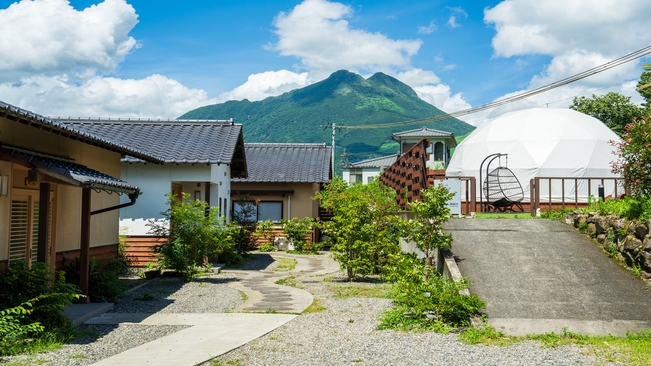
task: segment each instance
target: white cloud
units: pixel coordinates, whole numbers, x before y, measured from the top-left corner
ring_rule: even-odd
[[[456,28],[460,26],[457,22],[457,17],[467,18],[468,16],[467,12],[461,7],[446,7],[453,13],[448,20],[447,24],[452,28]]]
[[[295,56],[300,58],[302,66],[316,79],[322,78],[334,71],[342,69],[358,72],[373,70],[386,70],[394,68],[410,68],[411,56],[415,55],[422,44],[422,40],[393,40],[382,34],[351,28],[344,18],[352,16],[352,8],[343,4],[324,0],[306,0],[287,12],[282,12],[275,18],[274,23],[279,40],[272,48],[284,56]]]
[[[442,67],[444,68],[441,70],[445,71],[454,70],[452,69],[456,68],[456,64],[448,64]]]
[[[208,97],[205,91],[187,88],[178,82],[161,75],[155,74],[146,78],[137,80],[98,76],[91,78],[81,85],[76,85],[65,76],[35,76],[23,79],[21,83],[16,84],[6,83],[0,84],[0,100],[42,114],[56,116],[111,117],[148,117],[175,118],[188,111],[204,105],[217,103],[216,99]]]
[[[434,21],[433,19],[429,24],[428,26],[420,26],[418,30],[418,33],[423,34],[431,34],[439,29],[438,28],[438,27]]]
[[[280,70],[278,71],[269,71],[250,75],[245,83],[241,85],[229,92],[221,94],[219,99],[223,101],[232,100],[240,100],[247,99],[250,101],[259,101],[271,96],[276,96],[292,90],[306,86],[314,82],[309,76],[307,72],[297,73],[286,70]]]
[[[578,49],[605,54],[626,54],[651,43],[651,32],[648,32],[648,16],[651,12],[651,2],[635,0],[548,0],[544,1],[534,0],[506,0],[491,8],[485,10],[484,22],[494,25],[497,33],[491,42],[496,56],[510,57],[517,55],[536,54],[557,55]]]
[[[134,8],[123,0],[108,0],[80,11],[75,10],[66,0],[37,0],[17,2],[0,11],[0,81],[14,80],[18,77],[36,75],[78,74],[82,77],[90,71],[112,72],[124,58],[136,45],[136,40],[128,34],[138,22]]]
[[[535,0],[505,0],[494,7],[485,10],[484,19],[486,23],[494,26],[496,31],[492,44],[495,57],[523,56],[536,54],[551,56],[551,60],[538,75],[533,76],[528,85],[528,90],[552,83],[600,65],[643,47],[651,43],[651,33],[644,31],[648,26],[648,16],[651,12],[651,2],[631,0],[604,0],[600,1],[584,0],[549,0],[542,2]],[[623,65],[589,77],[560,88],[487,112],[490,116],[496,116],[509,110],[521,109],[525,106],[546,106],[567,107],[571,104],[573,96],[599,94],[613,90],[632,97],[636,103],[639,97],[633,88],[628,87],[630,80],[639,78],[641,70],[636,62],[630,62]],[[519,69],[528,65],[526,61],[518,59],[515,64]]]
[[[420,98],[433,105],[445,112],[450,113],[470,108],[471,107],[463,98],[462,93],[452,94],[449,86],[444,84],[430,85],[418,86],[413,88]]]
[[[419,68],[415,68],[402,72],[398,72],[394,77],[406,84],[410,85],[412,88],[415,87],[422,86],[430,84],[437,84],[440,82],[440,78],[433,72],[428,70],[424,70]]]

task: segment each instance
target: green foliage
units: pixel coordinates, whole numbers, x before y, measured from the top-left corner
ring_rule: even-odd
[[[395,307],[386,313],[380,327],[405,330],[438,328],[441,324],[433,324],[437,322],[451,326],[468,326],[471,315],[475,315],[486,305],[476,294],[462,295],[459,291],[467,289],[471,283],[465,278],[455,282],[444,278],[438,273],[430,274],[431,268],[413,255],[401,253],[392,262],[391,274],[386,278],[395,284],[391,295]]]
[[[366,275],[380,272],[386,263],[388,255],[401,251],[398,242],[398,224],[399,219],[391,214],[396,211],[395,191],[381,185],[376,181],[366,185],[358,184],[349,187],[346,182],[338,178],[326,185],[325,189],[320,191],[314,199],[321,199],[321,206],[333,212],[333,217],[331,221],[323,223],[323,232],[334,240],[331,250],[335,259],[346,269],[348,278],[352,280],[358,275]]]
[[[37,336],[44,332],[45,328],[38,322],[33,322],[28,319],[33,311],[33,303],[45,297],[47,295],[42,295],[29,301],[7,309],[0,310],[0,356],[12,354],[18,349],[22,348],[24,344],[29,342],[31,337]]]
[[[128,287],[126,283],[120,280],[116,272],[121,266],[121,262],[114,260],[105,263],[99,262],[92,256],[89,263],[89,286],[88,295],[91,301],[98,302],[104,302],[113,301],[124,294]],[[73,260],[64,262],[65,276],[66,282],[75,284],[79,284],[80,263],[80,259],[76,256]]]
[[[570,108],[598,119],[604,123],[612,130],[619,135],[622,136],[625,130],[626,125],[633,122],[634,119],[643,117],[646,114],[644,109],[630,102],[630,97],[614,92],[610,92],[606,94],[598,96],[593,94],[590,98],[583,96],[574,98],[573,102],[570,106]]]
[[[263,239],[266,244],[273,245],[275,238],[274,234],[275,224],[271,220],[262,221],[257,223],[256,232],[259,238]]]
[[[651,71],[647,68],[641,75],[640,79],[637,84],[637,90],[646,102],[642,104],[647,108],[651,108]],[[647,64],[645,65],[651,65]]]
[[[315,223],[313,219],[309,217],[302,218],[304,219],[293,218],[289,220],[284,219],[281,221],[283,226],[283,231],[287,236],[288,240],[293,243],[295,252],[300,253],[317,253],[321,248],[321,243],[308,241],[306,237],[311,234],[315,226]]]
[[[442,184],[440,184],[421,190],[421,200],[409,203],[409,210],[416,215],[416,219],[405,220],[402,233],[407,241],[414,241],[419,249],[425,254],[425,264],[431,267],[433,258],[437,252],[437,248],[448,250],[451,248],[452,236],[443,230],[443,223],[449,219],[450,211],[447,207],[447,202],[455,195]]]
[[[440,110],[419,98],[413,89],[397,80],[382,73],[378,73],[367,79],[350,72],[342,70],[334,73],[328,78],[317,83],[274,97],[270,97],[261,101],[251,102],[247,100],[233,101],[202,107],[186,113],[178,118],[185,119],[210,119],[232,117],[238,124],[242,122],[245,142],[321,142],[330,140],[331,130],[323,130],[323,126],[333,123],[340,125],[358,125],[381,124],[422,118],[444,114]],[[337,133],[337,148],[346,148],[352,162],[392,152],[380,151],[384,142],[391,141],[391,133],[405,131],[404,127],[354,130],[341,131]],[[452,132],[456,135],[464,135],[475,128],[455,118],[450,118],[442,121],[425,124],[426,127]]]
[[[154,250],[158,257],[159,264],[164,268],[173,269],[180,273],[186,281],[191,281],[199,272],[197,268],[203,263],[204,258],[215,257],[222,253],[231,251],[233,247],[232,234],[223,218],[218,216],[218,207],[211,207],[205,202],[198,200],[191,201],[188,194],[184,192],[182,200],[178,200],[172,195],[168,193],[168,209],[162,213],[169,223],[169,226],[151,221],[149,225],[155,235],[166,238],[162,244],[156,246]]]
[[[651,196],[643,195],[634,198],[629,196],[619,199],[598,200],[591,196],[589,198],[589,205],[585,212],[596,212],[603,216],[608,215],[614,215],[631,220],[635,219],[644,220],[651,219]]]
[[[257,238],[255,235],[258,226],[257,217],[257,206],[254,200],[250,196],[242,195],[233,200],[238,203],[238,209],[233,211],[232,216],[233,220],[230,224],[230,231],[238,254],[245,254],[256,249],[257,245]]]
[[[25,325],[38,322],[44,326],[46,331],[64,327],[68,324],[68,318],[62,313],[63,309],[81,296],[76,285],[66,283],[64,273],[55,274],[55,270],[41,262],[33,263],[31,268],[23,261],[17,260],[11,262],[8,268],[0,270],[0,286],[3,294],[0,298],[0,309],[7,309],[20,306],[34,299],[39,299],[33,305],[21,324]]]
[[[276,250],[275,246],[272,244],[266,243],[259,246],[258,249],[259,252],[271,252]]]
[[[624,177],[624,184],[634,195],[651,194],[651,116],[647,116],[631,122],[627,125],[621,141],[611,143],[616,149],[618,160],[613,163],[613,172]]]

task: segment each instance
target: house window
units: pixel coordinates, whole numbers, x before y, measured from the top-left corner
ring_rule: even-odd
[[[283,201],[260,201],[256,203],[255,201],[233,201],[233,220],[239,222],[247,222],[264,221],[269,220],[273,222],[279,222],[283,217],[282,213],[283,211]]]
[[[351,183],[363,183],[363,175],[361,174],[351,174]]]
[[[232,209],[233,218],[232,219],[237,222],[255,222],[257,219],[257,207],[255,201],[233,201],[233,211]]]
[[[371,176],[369,177],[367,177],[367,183],[369,184],[373,182],[375,178],[376,177]]]
[[[257,217],[258,221],[264,221],[269,220],[273,222],[280,222],[283,216],[282,214],[283,210],[283,201],[262,201],[258,203],[258,210]]]

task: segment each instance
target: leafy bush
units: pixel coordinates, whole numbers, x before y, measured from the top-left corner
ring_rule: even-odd
[[[651,165],[651,116],[640,117],[626,125],[622,140],[618,141],[613,141],[612,144],[616,149],[619,159],[613,163],[613,172],[624,177],[624,184],[635,196],[647,194],[651,193],[651,175],[649,169]]]
[[[332,239],[331,251],[335,259],[346,269],[348,278],[352,280],[358,275],[378,274],[385,266],[389,255],[400,251],[399,242],[398,218],[392,215],[396,210],[395,191],[380,184],[378,180],[368,184],[357,184],[349,187],[347,183],[340,178],[335,178],[314,197],[320,199],[322,208],[331,210],[333,214],[332,220],[322,224],[323,232]]]
[[[122,296],[128,288],[127,284],[118,278],[117,272],[122,268],[122,263],[118,260],[111,260],[105,263],[99,262],[92,256],[89,263],[89,284],[88,295],[93,302],[104,302],[113,301]],[[80,259],[77,257],[69,261],[65,261],[64,265],[66,282],[75,284],[79,284],[80,264]]]
[[[591,196],[589,200],[589,205],[587,211],[597,212],[601,215],[614,215],[625,218],[630,220],[635,219],[646,220],[651,218],[651,196],[647,195],[641,195],[635,198],[628,196],[620,199],[596,200]]]
[[[188,194],[184,192],[182,200],[178,200],[172,195],[168,193],[168,209],[162,213],[170,224],[168,226],[152,221],[149,224],[154,234],[167,239],[153,249],[158,256],[158,262],[164,268],[173,269],[180,273],[186,281],[191,281],[200,272],[196,269],[203,264],[204,260],[232,250],[233,246],[232,232],[228,227],[224,219],[218,216],[218,207],[210,207],[206,202],[198,200],[191,201]]]
[[[475,294],[463,295],[458,292],[466,289],[470,286],[470,282],[464,278],[457,282],[445,279],[438,273],[429,274],[429,267],[413,255],[401,254],[394,260],[393,274],[387,277],[395,282],[391,297],[395,306],[385,314],[380,327],[406,330],[415,329],[444,329],[441,324],[452,326],[468,326],[471,315],[476,315],[486,304]]]
[[[264,244],[268,244],[273,245],[275,238],[274,234],[275,224],[270,220],[265,220],[267,221],[257,222],[256,232],[259,238],[261,238],[264,242]],[[260,250],[260,248],[257,249]],[[271,250],[266,250],[269,251]]]
[[[40,299],[33,306],[31,310],[21,321],[22,326],[37,322],[43,325],[46,331],[64,327],[68,324],[68,319],[61,311],[80,296],[78,286],[65,282],[64,273],[55,274],[55,269],[40,262],[34,263],[30,269],[25,261],[17,260],[11,262],[8,268],[0,270],[0,287],[2,291],[0,298],[0,309],[8,309],[20,306],[34,299]]]
[[[292,242],[294,246],[294,251],[298,253],[317,253],[321,248],[321,243],[308,241],[306,237],[311,234],[315,224],[314,220],[309,217],[302,218],[304,219],[293,218],[289,220],[283,219],[282,221],[284,233],[287,235],[288,240]]]
[[[266,243],[258,247],[258,251],[263,252],[271,252],[276,250],[275,245]]]
[[[16,353],[20,351],[24,344],[29,342],[29,336],[37,336],[44,332],[45,328],[38,322],[31,322],[27,319],[33,311],[33,303],[44,297],[42,296],[36,298],[8,309],[0,310],[0,356],[8,355]]]
[[[244,254],[256,249],[257,245],[257,238],[255,234],[256,233],[258,224],[257,219],[257,206],[254,200],[250,197],[246,195],[240,195],[233,201],[238,204],[236,209],[233,210],[232,215],[233,220],[230,224],[231,237],[233,238],[234,244],[239,254]]]

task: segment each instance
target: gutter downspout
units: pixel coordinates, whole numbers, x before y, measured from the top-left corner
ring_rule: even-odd
[[[90,216],[103,213],[131,206],[135,204],[138,197],[140,193],[141,192],[137,191],[135,192],[127,195],[129,196],[130,202],[128,203],[118,205],[101,209],[99,210],[93,211],[89,214],[92,215]]]

